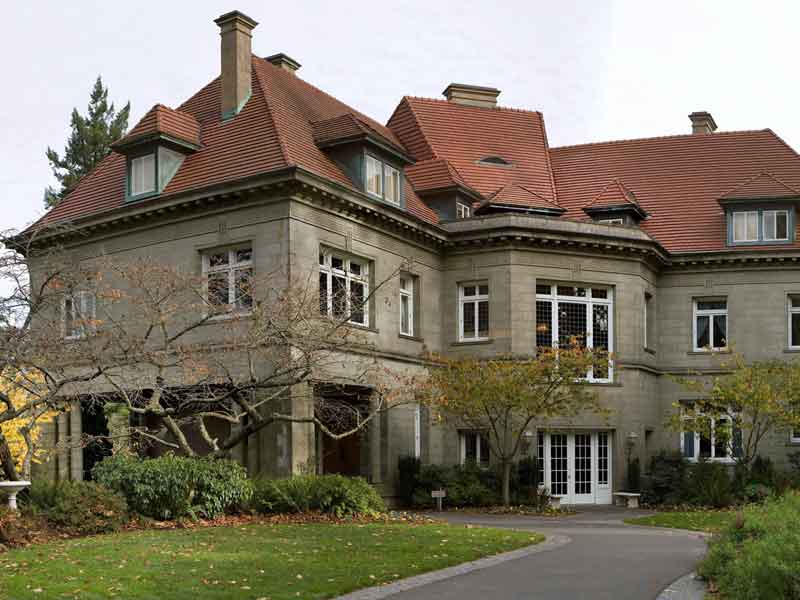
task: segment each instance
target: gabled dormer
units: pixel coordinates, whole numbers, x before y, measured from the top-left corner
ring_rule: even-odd
[[[520,212],[528,214],[557,217],[567,211],[559,205],[545,198],[526,185],[515,183],[510,183],[501,187],[486,197],[476,211],[479,214],[488,214],[506,212]]]
[[[200,128],[196,119],[190,115],[159,104],[151,109],[127,135],[112,145],[112,149],[126,156],[125,198],[130,201],[139,200],[162,193],[168,184],[178,171],[186,156],[200,149]]]
[[[727,230],[727,245],[734,246],[788,244],[795,241],[796,204],[800,198],[800,191],[783,182],[769,172],[762,172],[721,196],[718,201],[725,210]]]
[[[632,191],[619,179],[615,178],[605,186],[597,196],[587,205],[583,207],[583,211],[597,223],[621,225],[637,225],[649,215],[643,210]]]
[[[413,163],[412,158],[407,154],[398,141],[390,139],[376,130],[356,114],[346,113],[329,119],[312,122],[314,143],[339,165],[355,186],[372,198],[400,208],[405,208],[403,177],[404,167]]]
[[[481,195],[467,184],[456,168],[447,159],[432,159],[421,161],[406,168],[406,173],[414,187],[415,192],[421,197],[430,208],[436,212],[440,220],[450,220],[470,218],[473,214],[473,206],[483,201]]]

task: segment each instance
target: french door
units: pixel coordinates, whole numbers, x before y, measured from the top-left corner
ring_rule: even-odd
[[[560,497],[563,504],[611,504],[611,434],[605,431],[595,432],[554,432],[544,433],[540,445],[544,458],[544,483],[549,488],[551,495]]]

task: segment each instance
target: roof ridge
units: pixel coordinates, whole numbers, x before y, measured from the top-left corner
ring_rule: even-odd
[[[259,65],[255,65],[253,71],[256,80],[261,90],[262,100],[264,104],[267,115],[275,131],[278,144],[284,163],[288,166],[293,164],[289,158],[289,154],[284,141],[284,136],[279,127],[278,122],[273,113],[270,103],[267,99],[267,89],[270,86],[265,86],[261,79],[261,75],[259,71]],[[266,60],[260,59],[264,64],[268,64]],[[256,55],[252,55],[253,58],[259,59]],[[253,61],[251,61],[251,67]]]
[[[536,198],[545,202],[553,205],[559,208],[563,208],[556,202],[547,199],[540,194],[524,185],[516,182],[512,182],[508,185],[516,186],[522,189]]]
[[[795,194],[800,195],[800,190],[794,187],[789,185],[776,176],[771,172],[766,170],[762,170],[755,175],[747,179],[719,196],[722,200],[738,190],[744,188],[764,176],[765,176],[777,183],[787,190]]]
[[[556,151],[575,148],[586,147],[594,147],[604,145],[620,144],[639,141],[651,141],[684,138],[691,139],[695,138],[700,139],[706,139],[723,136],[770,132],[774,134],[769,128],[765,129],[738,130],[726,131],[720,131],[709,134],[700,135],[691,133],[687,134],[677,134],[636,138],[628,138],[567,145],[554,147],[550,148],[550,151]]]
[[[545,157],[553,196],[553,200],[556,205],[561,206],[558,203],[558,195],[554,172],[550,155],[549,143],[546,131],[545,120],[543,114],[539,113],[540,118],[539,119],[540,128],[542,133],[544,143]]]
[[[409,96],[404,96],[392,116],[392,118],[403,102],[405,102],[416,125],[422,135],[423,141],[433,157],[440,158],[438,154],[429,140],[429,137],[424,128],[422,122],[418,117],[413,107],[412,103],[408,101]]]
[[[630,204],[642,208],[632,190],[618,177],[612,178],[588,204],[584,205],[584,208],[589,208],[595,205],[600,199],[612,186],[616,186],[618,191],[622,197],[622,200]]]
[[[541,111],[514,107],[497,105],[489,107],[461,104],[444,99],[410,95],[404,95],[403,99],[427,101],[433,103],[442,104],[464,108],[472,108],[488,110],[501,111],[517,113],[542,115]]]

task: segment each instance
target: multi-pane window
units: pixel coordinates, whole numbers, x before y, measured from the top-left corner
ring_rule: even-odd
[[[759,209],[735,211],[731,213],[730,238],[733,243],[784,242],[789,241],[791,236],[793,211],[786,209]]]
[[[383,182],[382,171],[383,163],[377,159],[370,155],[366,155],[366,188],[369,193],[381,197],[383,196]]]
[[[465,219],[471,217],[471,206],[457,201],[456,206],[456,219]]]
[[[130,195],[133,196],[154,192],[156,188],[155,171],[156,167],[155,154],[148,154],[143,156],[135,158],[130,161]]]
[[[536,457],[537,467],[537,485],[544,484],[545,470],[545,443],[544,439],[545,435],[543,431],[537,431],[537,453]]]
[[[609,481],[609,436],[608,432],[599,432],[598,435],[598,485],[608,485]]]
[[[695,351],[716,350],[726,349],[728,345],[728,334],[727,301],[723,299],[714,299],[710,300],[694,300],[694,329],[693,334]]]
[[[788,298],[788,321],[789,343],[789,348],[800,348],[800,295],[790,295]]]
[[[354,258],[334,252],[322,251],[319,256],[319,289],[320,313],[355,324],[364,326],[368,325],[368,314],[367,305],[369,290],[369,269],[367,261]]]
[[[400,280],[400,290],[399,294],[400,306],[400,333],[404,335],[413,336],[415,332],[414,298],[415,294],[415,277],[408,275],[401,275]]]
[[[564,347],[575,344],[592,349],[600,355],[606,355],[612,351],[613,337],[612,309],[613,305],[612,290],[604,287],[586,287],[561,284],[537,284],[536,319],[536,335],[537,347]],[[613,375],[610,363],[590,369],[587,380],[597,382],[610,382]]]
[[[251,246],[243,246],[238,248],[209,251],[203,255],[203,263],[204,273],[207,280],[207,301],[212,307],[230,312],[246,312],[253,308],[253,258]]]
[[[489,286],[485,283],[470,283],[459,286],[460,306],[460,322],[459,341],[476,341],[487,340],[489,336]]]
[[[621,225],[625,224],[623,218],[608,218],[606,219],[599,219],[598,218],[597,223],[603,224],[616,225]]]
[[[488,439],[484,433],[477,431],[460,431],[460,442],[461,450],[460,454],[461,460],[461,464],[472,463],[482,467],[488,467],[490,462],[490,448]]]
[[[399,170],[369,154],[366,154],[365,161],[365,176],[366,180],[365,185],[367,192],[388,202],[399,206],[401,203],[401,185],[402,177]]]
[[[794,443],[800,443],[800,427],[795,427],[791,430],[790,437],[790,441]]]
[[[652,297],[649,293],[645,293],[643,307],[643,346],[646,348],[650,348],[650,336],[652,336],[652,326],[650,320],[653,317],[651,303],[652,305]]]
[[[85,291],[79,291],[68,294],[64,297],[62,306],[63,326],[64,337],[68,339],[77,339],[86,336],[87,332],[91,330],[95,317],[95,297],[91,292]]]
[[[742,430],[732,425],[731,418],[723,415],[703,428],[706,431],[684,431],[681,437],[681,447],[684,457],[690,460],[704,459],[709,460],[730,461],[742,455]],[[695,418],[705,418],[701,414]]]

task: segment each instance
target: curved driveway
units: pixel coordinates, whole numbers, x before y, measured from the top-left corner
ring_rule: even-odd
[[[670,583],[693,570],[707,549],[703,535],[689,532],[624,525],[622,519],[651,513],[606,507],[591,507],[572,517],[556,518],[514,517],[447,513],[443,516],[448,522],[531,530],[546,534],[568,536],[571,542],[549,551],[538,553],[397,594],[392,596],[392,600],[487,600],[525,599],[530,600],[654,600]]]

